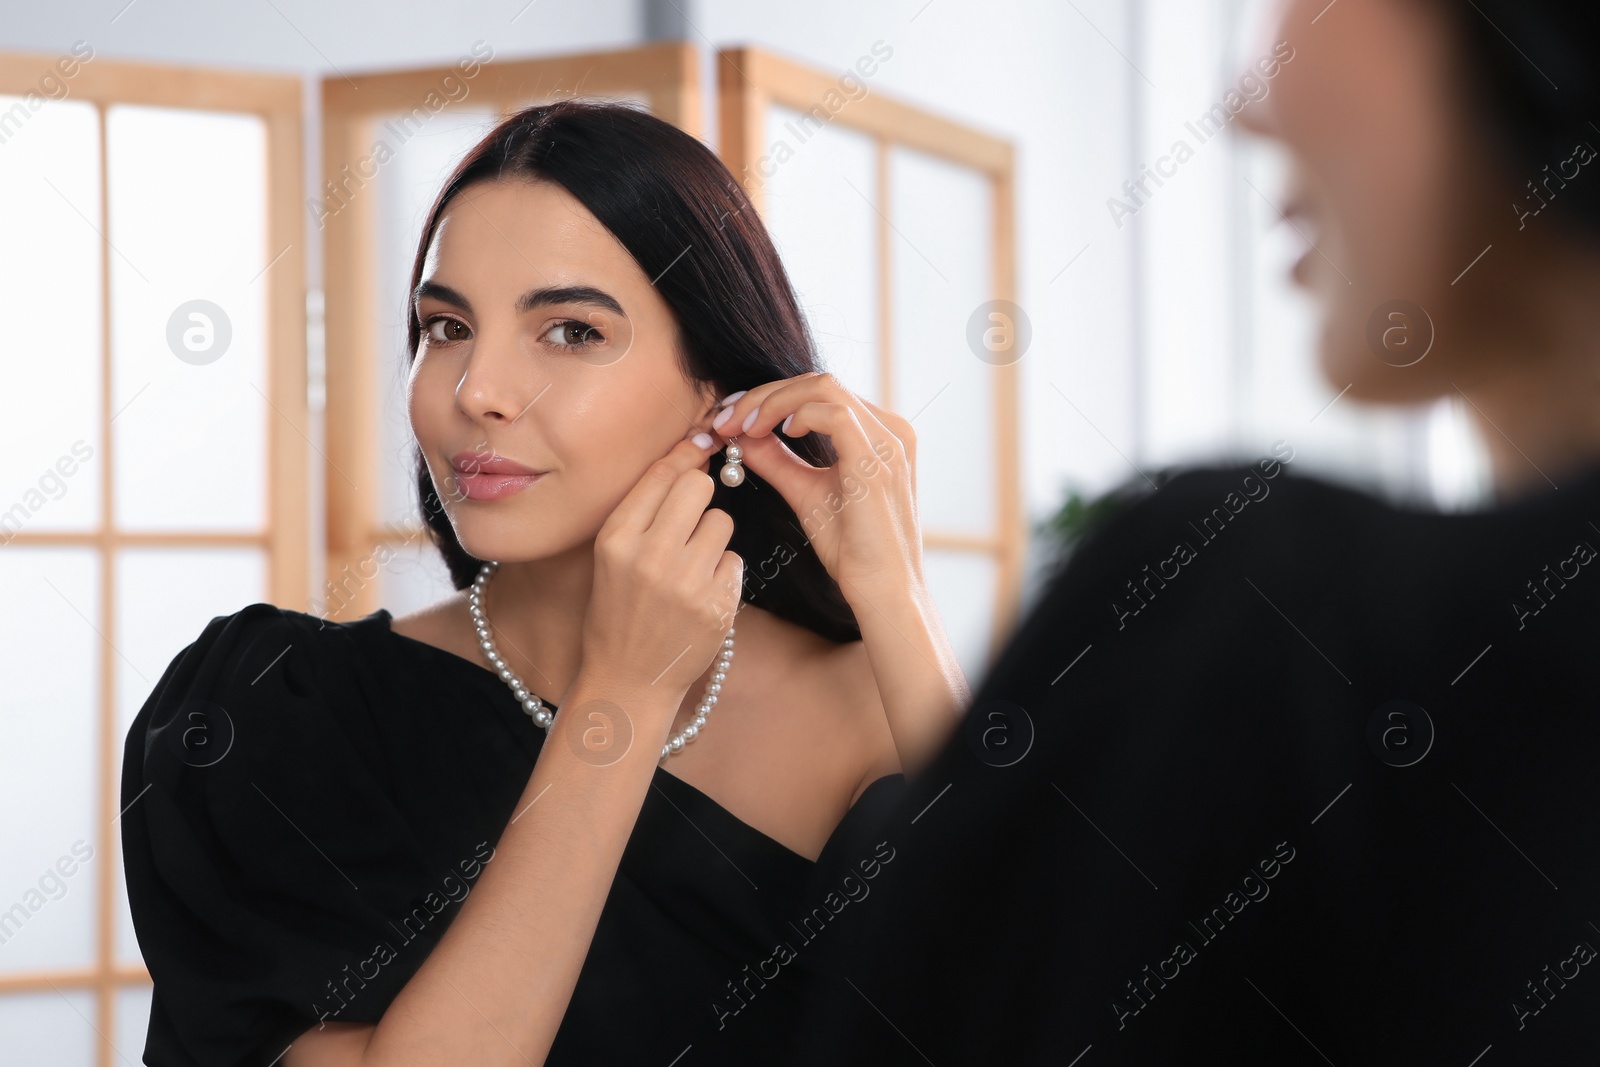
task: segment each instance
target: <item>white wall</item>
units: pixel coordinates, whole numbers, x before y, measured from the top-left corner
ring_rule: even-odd
[[[643,32],[643,13],[638,0],[499,0],[381,2],[377,0],[273,0],[269,3],[220,4],[199,0],[54,0],[49,4],[10,4],[0,25],[0,49],[58,52],[80,38],[91,42],[99,56],[233,68],[245,67],[281,72],[347,73],[392,66],[438,64],[455,57],[477,39],[487,40],[498,53],[529,55],[634,44]]]

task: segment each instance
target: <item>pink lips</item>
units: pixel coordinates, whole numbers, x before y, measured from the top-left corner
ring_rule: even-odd
[[[1306,225],[1313,221],[1307,201],[1297,195],[1280,209],[1283,219],[1297,234],[1299,238],[1306,246],[1291,264],[1288,272],[1292,281],[1303,288],[1309,288],[1311,284],[1310,270],[1312,257],[1316,252],[1316,248],[1306,230]]]
[[[494,453],[463,451],[452,456],[451,462],[456,481],[467,499],[477,501],[492,501],[509,497],[536,483],[548,472],[538,471]]]

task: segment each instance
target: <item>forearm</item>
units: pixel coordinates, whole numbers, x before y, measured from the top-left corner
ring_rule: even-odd
[[[904,774],[910,779],[920,773],[946,741],[972,700],[969,685],[952,649],[930,592],[920,577],[911,577],[868,591],[856,588],[847,595],[854,609]]]
[[[683,694],[666,690],[624,691],[600,681],[600,673],[581,672],[567,692],[521,799],[481,876],[437,946],[389,1007],[365,1048],[362,1065],[435,1064],[526,1065],[543,1063],[566,1010],[625,847],[649,787],[661,743]],[[626,752],[608,764],[586,755],[581,734],[595,725],[581,716],[595,700],[625,708],[633,739]]]

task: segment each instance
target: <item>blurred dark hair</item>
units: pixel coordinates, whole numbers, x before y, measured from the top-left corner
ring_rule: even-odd
[[[1596,53],[1596,28],[1600,23],[1593,0],[1437,0],[1453,21],[1463,48],[1461,67],[1471,96],[1469,106],[1483,109],[1488,134],[1504,152],[1515,179],[1541,181],[1547,164],[1554,174],[1558,163],[1571,157],[1576,143],[1583,140],[1600,152],[1600,130],[1593,123],[1600,115],[1600,57]],[[1590,239],[1600,239],[1600,174],[1582,173],[1562,186],[1550,207],[1586,230]]]
[[[505,180],[554,182],[575,197],[617,238],[653,282],[675,318],[681,368],[689,379],[714,385],[719,395],[822,369],[784,268],[767,232],[733,174],[698,139],[630,104],[568,100],[526,108],[509,116],[468,153],[445,182],[424,222],[407,293],[408,360],[414,359],[422,330],[409,294],[417,287],[439,218],[451,198],[473,183]],[[744,484],[732,489],[717,479],[711,505],[729,513],[735,528],[728,547],[745,560],[744,600],[839,643],[861,639],[854,613],[811,546],[795,514],[780,493],[747,468]],[[415,473],[424,520],[458,590],[469,585],[482,564],[459,544],[419,450]],[[813,466],[834,465],[838,456],[826,437],[811,433],[784,443]],[[723,463],[720,451],[711,458],[713,476]]]

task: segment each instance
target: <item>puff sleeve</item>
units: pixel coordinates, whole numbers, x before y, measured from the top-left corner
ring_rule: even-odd
[[[394,762],[384,747],[371,688],[351,665],[344,632],[306,615],[255,603],[230,616],[218,616],[171,662],[126,735],[121,790],[121,830],[129,901],[138,942],[155,983],[145,1059],[152,1065],[271,1064],[296,1037],[323,1021],[376,1022],[443,933],[493,848],[487,839],[476,854],[423,842],[415,819],[396,799]]]

